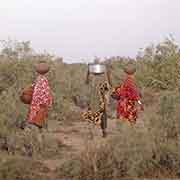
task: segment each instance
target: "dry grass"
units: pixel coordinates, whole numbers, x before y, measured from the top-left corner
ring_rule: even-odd
[[[31,159],[27,159],[15,157],[10,157],[12,158],[3,158],[3,159],[0,164],[0,179],[5,180],[13,180],[17,179],[24,180],[37,180],[35,179],[44,180],[49,180],[49,178],[46,174],[50,171],[40,163],[32,160]],[[38,168],[38,172],[37,170]]]
[[[179,110],[180,106],[179,81],[180,77],[179,68],[180,53],[170,42],[166,42],[167,46],[172,48],[164,48],[164,46],[158,46],[158,51],[162,51],[161,55],[144,53],[135,63],[137,67],[137,71],[136,75],[137,81],[142,90],[143,100],[146,106],[145,111],[140,119],[140,123],[133,128],[119,123],[118,134],[114,137],[107,141],[99,144],[88,143],[85,151],[77,157],[68,159],[58,172],[59,177],[66,177],[77,180],[113,180],[125,178],[162,177],[180,177],[180,155],[179,151],[180,145],[179,141],[180,135]],[[23,135],[23,131],[19,127],[26,117],[27,107],[19,101],[19,95],[22,88],[32,82],[35,77],[33,66],[37,57],[31,58],[28,60],[17,60],[12,58],[0,61],[0,153],[5,153],[7,158],[0,162],[0,179],[7,180],[20,179],[33,180],[47,177],[38,175],[33,169],[35,161],[23,162],[28,157],[40,159],[55,157],[61,159],[62,153],[58,154],[64,146],[60,142],[53,139],[46,133],[46,137],[42,147],[38,142],[35,134],[34,139]],[[54,98],[53,108],[50,110],[49,121],[53,120],[58,121],[67,126],[71,126],[73,122],[80,121],[79,111],[87,104],[89,93],[88,88],[85,84],[86,65],[82,64],[66,64],[60,61],[53,61],[48,55],[48,60],[51,65],[51,72],[47,75],[53,92]],[[126,59],[115,58],[110,60],[113,70],[113,84],[117,85],[122,78],[122,67],[127,63]],[[20,171],[23,167],[24,172]]]
[[[161,100],[157,112],[154,112],[154,108],[148,108],[146,113],[151,113],[151,117],[145,113],[140,122],[134,127],[129,126],[128,124],[119,122],[118,127],[118,134],[107,140],[101,141],[95,141],[87,142],[85,150],[79,156],[72,160],[65,163],[59,170],[59,176],[61,177],[65,176],[77,180],[102,180],[130,178],[130,179],[135,178],[179,178],[180,174],[179,167],[180,169],[180,155],[179,151],[180,145],[179,141],[180,133],[177,125],[179,120],[176,117],[175,112],[169,115],[167,111],[172,105],[171,103],[163,101],[163,106]],[[160,120],[164,116],[168,116],[166,120]],[[161,112],[164,107],[164,112]]]

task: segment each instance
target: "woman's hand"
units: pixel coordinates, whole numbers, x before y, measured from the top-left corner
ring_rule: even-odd
[[[141,111],[144,111],[144,106],[140,100],[138,100],[138,103]]]

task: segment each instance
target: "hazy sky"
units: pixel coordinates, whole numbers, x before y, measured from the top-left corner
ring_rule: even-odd
[[[66,61],[71,62],[79,61],[84,58],[88,61],[96,56],[101,57],[118,56],[129,56],[134,57],[137,53],[139,49],[144,47],[151,43],[158,42],[162,40],[171,33],[173,34],[177,42],[180,43],[180,0],[0,0],[0,39],[6,39],[9,37],[20,41],[31,40],[33,49],[42,51],[45,49],[50,52],[64,57]]]

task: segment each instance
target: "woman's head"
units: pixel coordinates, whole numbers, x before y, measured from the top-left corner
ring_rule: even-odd
[[[35,68],[36,72],[42,75],[46,74],[48,71],[49,73],[50,67],[46,61],[39,61],[35,66]]]
[[[133,75],[136,71],[135,65],[133,63],[129,63],[125,66],[124,71],[125,73],[129,75]]]

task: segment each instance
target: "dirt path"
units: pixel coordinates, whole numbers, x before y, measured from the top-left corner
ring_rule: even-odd
[[[99,144],[103,143],[117,135],[117,133],[119,133],[117,129],[117,120],[115,119],[109,119],[108,124],[108,134],[107,138],[102,138],[101,129],[98,127],[96,127],[88,122],[75,122],[69,125],[63,125],[56,121],[52,121],[49,125],[49,130],[48,134],[57,140],[61,141],[64,145],[66,145],[65,151],[63,151],[63,158],[59,159],[53,159],[45,160],[44,163],[51,171],[54,171],[64,163],[67,159],[72,157],[73,156],[81,153],[84,149],[88,143],[92,143]],[[142,127],[144,127],[144,124],[140,120],[137,124],[137,126]]]
[[[48,135],[62,142],[66,147],[64,151],[63,152],[63,158],[61,159],[53,159],[45,160],[44,163],[51,171],[54,171],[63,163],[69,158],[73,156],[81,153],[84,149],[88,142],[99,142],[104,141],[104,137],[103,139],[102,136],[100,128],[93,125],[87,122],[74,122],[73,124],[69,125],[61,125],[56,121],[50,122]],[[108,134],[110,136],[106,137],[109,138],[113,135],[113,131],[115,128],[115,124],[116,123],[111,120],[109,123]]]

